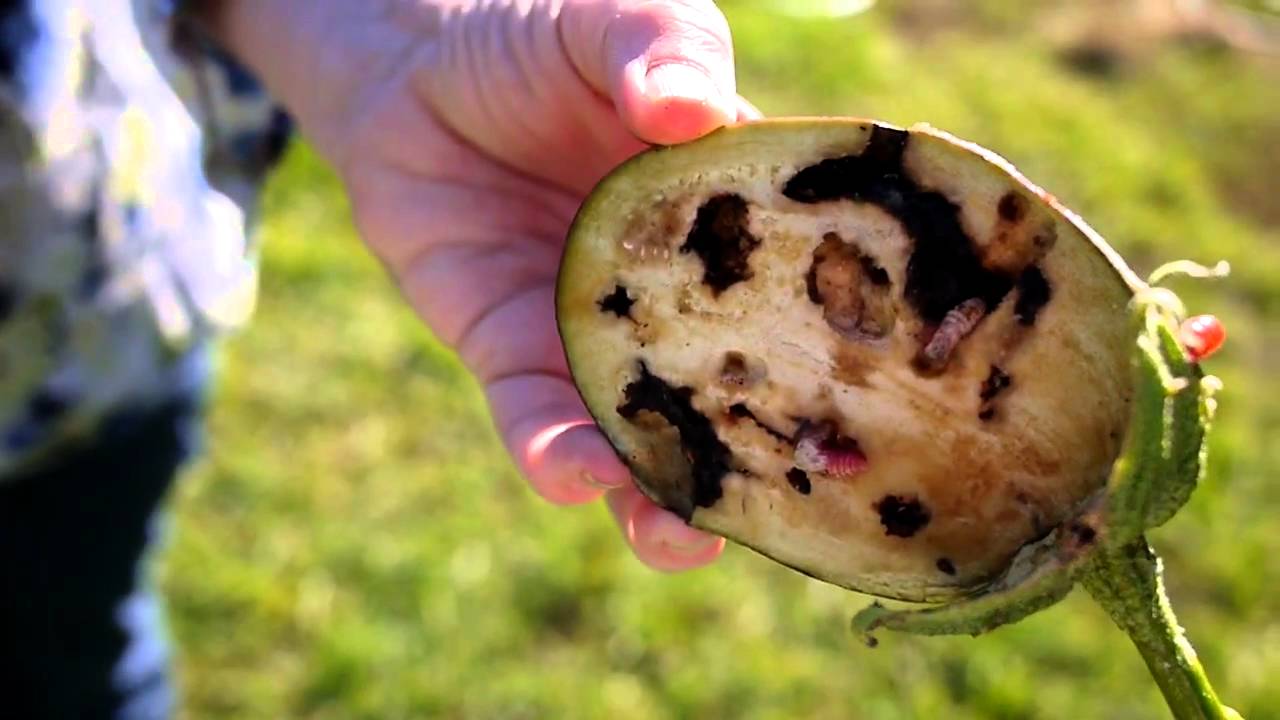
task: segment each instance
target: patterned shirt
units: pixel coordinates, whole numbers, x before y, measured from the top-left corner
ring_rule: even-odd
[[[93,434],[112,411],[160,402],[203,384],[207,345],[218,332],[241,325],[251,312],[256,290],[255,258],[244,228],[262,178],[285,146],[290,122],[247,73],[191,29],[180,4],[156,0],[0,0],[0,479]]]

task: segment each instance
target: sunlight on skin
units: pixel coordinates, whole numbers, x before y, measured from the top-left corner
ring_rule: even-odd
[[[493,418],[508,450],[538,495],[556,504],[571,505],[595,501],[606,491],[624,535],[642,562],[666,571],[705,565],[719,554],[723,541],[698,532],[650,503],[632,485],[629,472],[591,421],[570,379],[555,325],[554,286],[563,239],[582,199],[603,175],[647,146],[684,142],[761,113],[737,95],[732,43],[727,21],[711,0],[630,0],[463,3],[395,0],[348,3],[331,0],[238,1],[229,3],[222,25],[233,47],[284,101],[345,182],[360,235],[396,278],[405,297],[436,335],[455,350],[484,387]],[[268,29],[289,26],[296,32],[283,39]],[[295,83],[298,76],[317,77],[314,83]]]

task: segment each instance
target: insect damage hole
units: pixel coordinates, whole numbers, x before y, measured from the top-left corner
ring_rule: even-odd
[[[886,495],[872,506],[878,514],[886,535],[904,538],[910,538],[927,526],[931,519],[931,514],[927,507],[922,504],[919,499],[911,496]]]
[[[1039,312],[1051,300],[1052,292],[1049,283],[1042,270],[1034,265],[1021,272],[1016,284],[1017,294],[1014,309],[1015,316],[1022,325],[1027,326],[1033,325]]]
[[[807,474],[802,470],[798,468],[792,468],[786,472],[786,478],[793,489],[803,495],[810,495],[812,488],[811,483]]]
[[[722,494],[721,481],[731,470],[731,452],[718,436],[711,421],[692,406],[693,389],[686,387],[675,387],[653,374],[642,361],[639,365],[640,376],[624,388],[624,402],[615,409],[621,417],[634,422],[643,410],[659,415],[678,432],[683,453],[689,464],[693,481],[689,507],[685,509],[690,517],[694,507],[710,507],[718,501]]]
[[[906,269],[903,296],[926,323],[940,323],[947,313],[970,298],[978,298],[988,307],[996,307],[1012,286],[1012,276],[986,268],[974,242],[960,222],[960,206],[941,193],[920,185],[903,162],[912,137],[907,131],[875,125],[861,154],[830,158],[801,170],[786,182],[782,190],[784,197],[808,204],[846,200],[875,204],[897,219],[914,244]]]
[[[861,253],[855,245],[845,242],[837,233],[828,232],[813,253],[812,263],[806,277],[807,294],[812,302],[822,307],[824,318],[830,327],[846,339],[857,340],[874,340],[887,336],[894,326],[895,312],[888,273],[871,258]]]
[[[721,194],[708,199],[698,210],[691,231],[679,251],[684,254],[696,254],[703,263],[704,271],[702,282],[710,288],[714,296],[718,296],[730,287],[754,276],[749,264],[750,255],[762,243],[748,231],[749,207],[745,199],[735,194]]]
[[[620,284],[615,286],[614,290],[596,303],[602,312],[613,313],[619,318],[631,319],[631,310],[636,301],[630,297],[627,289]]]

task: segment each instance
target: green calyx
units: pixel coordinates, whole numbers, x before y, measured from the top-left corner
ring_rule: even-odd
[[[1146,531],[1168,522],[1185,504],[1205,473],[1206,438],[1216,407],[1215,395],[1222,383],[1189,358],[1178,338],[1186,313],[1180,298],[1158,284],[1171,276],[1220,277],[1228,271],[1224,264],[1212,269],[1181,260],[1158,269],[1132,299],[1134,397],[1126,441],[1105,487],[1072,517],[1041,539],[1023,548],[999,577],[974,594],[956,602],[919,609],[889,609],[877,602],[856,615],[852,626],[875,646],[874,631],[881,628],[922,635],[978,635],[1024,618],[1058,602],[1081,583],[1138,647],[1177,719],[1239,718],[1218,701],[1164,594],[1161,563],[1144,538]]]

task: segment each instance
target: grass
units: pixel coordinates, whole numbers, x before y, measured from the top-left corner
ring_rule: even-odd
[[[630,557],[601,507],[556,509],[537,501],[505,460],[475,383],[415,319],[355,236],[333,175],[304,147],[296,147],[266,199],[263,297],[255,326],[226,345],[206,455],[181,486],[162,567],[187,718],[756,718],[1095,718],[1138,719],[1166,717],[1137,655],[1080,592],[1046,613],[982,638],[925,639],[888,635],[874,652],[850,637],[846,621],[867,600],[807,579],[733,547],[716,567],[683,576],[655,575]],[[1230,259],[1237,273],[1227,284],[1187,290],[1195,309],[1221,314],[1233,336],[1212,369],[1226,380],[1210,476],[1187,510],[1153,537],[1168,561],[1172,598],[1221,693],[1250,719],[1280,718],[1280,484],[1280,386],[1273,357],[1280,348],[1280,235],[1275,174],[1280,158],[1280,72],[1229,54],[1171,46],[1108,78],[1081,74],[1064,65],[1009,7],[926,37],[885,11],[831,23],[780,17],[741,3],[723,3],[736,33],[743,90],[771,114],[859,113],[905,124],[921,119],[995,148],[1088,218],[1145,272],[1165,258]]]

